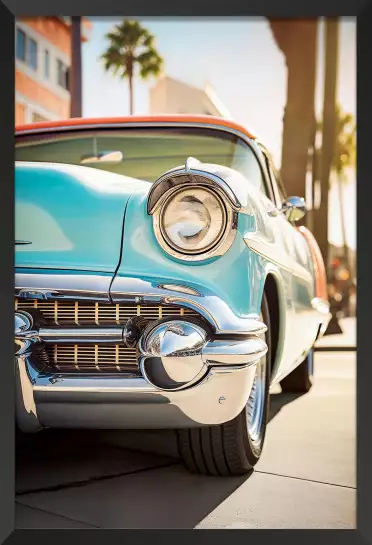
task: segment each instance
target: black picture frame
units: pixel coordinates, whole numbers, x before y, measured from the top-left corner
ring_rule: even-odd
[[[181,3],[164,0],[127,0],[121,3],[116,0],[46,0],[1,0],[0,8],[1,121],[0,125],[1,161],[0,235],[1,263],[0,271],[1,393],[0,428],[2,433],[0,474],[0,542],[19,543],[33,542],[53,544],[86,540],[92,543],[122,543],[125,539],[132,543],[145,541],[194,542],[212,538],[215,543],[251,540],[257,543],[294,544],[310,542],[329,544],[372,543],[372,498],[370,422],[372,416],[370,391],[371,369],[368,342],[369,314],[371,307],[371,293],[369,264],[371,257],[369,205],[372,201],[372,181],[368,179],[370,147],[372,85],[371,81],[372,61],[372,3],[364,0],[315,0],[305,3],[289,0],[282,2],[275,0],[233,0],[225,1],[191,0]],[[14,523],[14,393],[14,369],[11,363],[13,356],[14,222],[14,18],[24,16],[47,16],[62,13],[84,13],[90,16],[141,16],[236,17],[264,15],[274,17],[357,16],[357,209],[357,234],[358,304],[357,349],[357,526],[357,530],[273,530],[261,531],[255,530],[216,531],[211,536],[189,530],[142,530],[101,530],[101,533],[76,530],[14,530]]]

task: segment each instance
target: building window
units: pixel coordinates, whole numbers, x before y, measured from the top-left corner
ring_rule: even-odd
[[[69,69],[63,62],[58,59],[57,62],[57,83],[62,87],[67,90],[69,90]]]
[[[17,30],[16,51],[16,55],[17,59],[18,59],[25,62],[26,60],[26,36],[24,32],[18,28]]]
[[[25,32],[18,28],[17,29],[16,55],[16,57],[27,64],[35,70],[37,70],[37,42],[28,36]]]
[[[44,75],[45,79],[49,79],[50,75],[50,60],[49,51],[47,50],[45,50],[44,55]]]
[[[28,40],[28,48],[27,46],[28,52],[28,64],[35,70],[37,70],[37,45],[36,41],[30,38]]]

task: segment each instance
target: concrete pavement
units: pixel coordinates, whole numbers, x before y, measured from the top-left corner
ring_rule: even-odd
[[[316,348],[319,350],[332,350],[336,348],[343,349],[351,348],[355,350],[356,344],[356,317],[350,317],[348,318],[339,319],[339,323],[342,330],[342,334],[336,334],[323,336],[316,344]]]
[[[28,439],[17,447],[17,470],[16,525],[20,528],[296,528],[355,528],[356,506],[356,424],[355,397],[356,379],[355,352],[317,352],[315,358],[315,382],[310,394],[297,396],[274,393],[271,399],[271,416],[263,456],[250,476],[225,479],[190,475],[178,461],[173,432],[92,433],[47,431]]]

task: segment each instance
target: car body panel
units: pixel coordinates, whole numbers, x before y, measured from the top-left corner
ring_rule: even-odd
[[[226,252],[203,261],[186,261],[173,256],[160,246],[155,236],[153,218],[147,209],[151,183],[87,167],[58,164],[24,163],[16,166],[16,238],[29,244],[16,244],[16,296],[28,296],[33,290],[54,301],[53,289],[67,299],[102,300],[114,305],[136,304],[180,305],[195,311],[206,320],[213,331],[212,343],[228,338],[233,346],[244,338],[254,339],[261,326],[260,313],[265,284],[270,276],[275,282],[279,303],[279,339],[270,383],[277,383],[306,358],[319,332],[319,326],[328,323],[328,308],[324,297],[324,277],[321,258],[316,243],[307,232],[295,228],[287,219],[276,202],[236,171],[216,165],[198,165],[201,170],[221,177],[236,198],[237,223],[234,241]],[[20,395],[34,395],[42,418],[47,425],[92,427],[89,408],[95,399],[102,399],[105,407],[103,415],[94,414],[102,427],[111,426],[119,414],[128,427],[142,427],[187,427],[219,423],[235,417],[247,401],[253,378],[252,372],[238,366],[212,367],[200,383],[171,396],[153,388],[144,379],[90,378],[85,379],[32,375],[32,364],[27,357],[18,357]],[[74,119],[17,127],[16,134],[23,146],[29,135],[56,135],[67,131],[119,129],[129,130],[133,127],[206,127],[231,133],[243,140],[253,151],[269,189],[270,180],[254,134],[233,121],[207,116],[160,116],[95,119]],[[151,417],[151,403],[164,405],[156,418]],[[197,405],[209,406],[204,395],[213,396],[206,414],[201,414]],[[220,400],[227,399],[224,416],[218,415]],[[129,423],[126,406],[131,407],[136,420]],[[77,420],[73,424],[66,415],[77,413]],[[192,407],[184,405],[182,399],[192,399]],[[37,428],[40,423],[37,416],[30,425]],[[178,413],[176,418],[168,416],[170,408]],[[33,386],[25,379],[31,375]],[[115,408],[125,398],[125,405]],[[79,418],[79,406],[84,408]]]
[[[148,183],[103,172],[93,169],[70,165],[25,163],[18,163],[15,168],[16,176],[15,185],[16,195],[15,232],[17,239],[31,244],[16,244],[16,267],[41,268],[53,268],[114,273],[119,262],[121,249],[122,227],[126,203],[130,195],[141,188],[147,189]]]

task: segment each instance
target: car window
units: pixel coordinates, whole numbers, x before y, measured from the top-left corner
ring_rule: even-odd
[[[281,206],[287,199],[287,196],[282,183],[281,179],[280,174],[273,164],[274,163],[270,163],[269,166],[270,176],[273,180],[273,184],[276,186],[276,190],[279,197],[279,202]]]
[[[266,150],[260,146],[260,150],[261,150],[264,157],[265,164],[270,181],[271,185],[272,193],[271,199],[279,210],[287,198],[286,193],[283,186],[280,175],[273,162]]]
[[[48,134],[18,137],[15,155],[17,161],[32,161],[80,164],[153,182],[166,171],[177,166],[184,164],[188,157],[194,157],[205,163],[213,163],[232,168],[244,175],[259,189],[265,191],[263,178],[257,158],[248,144],[239,137],[220,130],[187,128],[173,129],[115,129],[95,131],[86,130],[77,132]],[[91,159],[108,152],[117,152],[116,156],[122,157],[119,162],[92,162]]]
[[[282,205],[284,201],[284,196],[280,190],[274,170],[269,161],[267,161],[268,165],[268,169],[273,189],[273,192],[275,197],[275,201],[278,208],[280,208]]]

